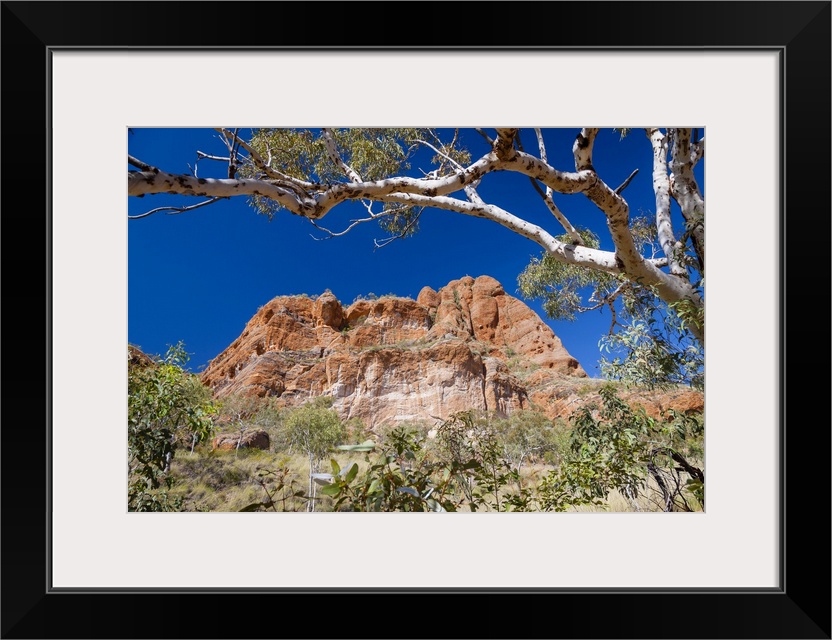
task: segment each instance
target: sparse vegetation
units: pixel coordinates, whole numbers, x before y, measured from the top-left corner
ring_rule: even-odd
[[[158,443],[163,461],[150,485],[144,467],[131,468],[131,490],[143,485],[156,493],[141,496],[143,510],[244,511],[413,510],[454,511],[550,511],[606,509],[641,510],[702,510],[704,503],[702,415],[659,413],[667,404],[653,402],[653,392],[635,392],[624,382],[583,379],[555,372],[530,377],[541,366],[508,345],[497,346],[486,340],[401,331],[391,334],[393,343],[350,347],[350,353],[386,351],[373,366],[390,364],[386,356],[395,351],[419,351],[441,344],[461,345],[485,359],[475,369],[483,375],[495,374],[495,383],[515,393],[514,386],[522,379],[524,388],[511,402],[496,401],[507,413],[457,412],[441,422],[370,427],[356,418],[344,423],[333,409],[334,397],[318,394],[292,380],[280,398],[229,394],[217,403],[195,377],[182,374],[181,363],[170,370],[181,389],[170,383],[164,393],[183,396],[184,407],[210,407],[211,416],[201,432],[193,425],[162,432]],[[278,352],[270,356],[274,363],[308,369],[321,363],[321,348]],[[143,361],[132,348],[131,352],[131,383],[140,381],[140,372],[162,370],[151,360]],[[215,430],[224,436],[213,445],[232,449],[212,451],[206,439]],[[338,371],[339,395],[354,385]],[[171,451],[178,446],[188,452],[174,460]],[[256,336],[251,341],[258,355],[263,340]],[[678,406],[697,407],[695,398],[686,399]],[[338,400],[339,411],[347,407],[349,398]],[[350,323],[342,328],[342,336],[355,328]],[[137,395],[131,386],[131,402],[137,406]],[[158,417],[169,411],[159,404]],[[367,319],[365,314],[352,322],[359,324]],[[303,407],[296,404],[309,395]]]
[[[584,388],[590,402],[573,411],[569,419],[550,420],[537,410],[516,411],[507,417],[461,411],[439,425],[422,422],[371,430],[358,419],[342,423],[331,408],[332,398],[319,398],[305,407],[290,409],[276,407],[274,399],[225,399],[218,421],[222,424],[235,414],[247,427],[265,428],[271,436],[271,450],[212,451],[205,440],[172,461],[169,474],[178,481],[168,491],[168,507],[189,511],[395,511],[575,511],[598,510],[629,511],[702,510],[704,503],[703,441],[704,433],[702,415],[669,411],[660,419],[649,418],[642,408],[634,408],[619,398],[620,384],[581,383],[570,392],[577,397]]]

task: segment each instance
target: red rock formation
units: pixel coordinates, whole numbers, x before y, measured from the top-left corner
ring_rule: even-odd
[[[334,408],[345,418],[359,417],[371,428],[379,424],[444,418],[457,411],[469,409],[492,410],[502,415],[530,406],[527,386],[513,374],[506,362],[522,362],[528,368],[538,368],[542,377],[587,377],[577,361],[568,354],[550,328],[523,302],[506,294],[500,283],[488,276],[454,280],[437,292],[425,286],[416,300],[388,297],[375,300],[358,300],[345,309],[330,292],[314,300],[304,297],[277,297],[262,307],[246,326],[241,336],[211,362],[201,378],[220,397],[237,393],[260,396],[277,396],[288,406],[296,406],[311,397],[323,394],[334,396]]]

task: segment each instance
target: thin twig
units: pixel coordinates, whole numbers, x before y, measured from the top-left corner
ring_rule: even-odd
[[[493,141],[485,132],[482,128],[475,128],[475,131],[481,135],[487,142],[489,146],[493,146]]]
[[[137,167],[143,171],[158,171],[156,168],[128,154],[128,163],[133,166]]]
[[[156,213],[165,212],[170,215],[189,211],[209,205],[223,199],[229,199],[222,197],[215,197],[206,201],[185,207],[161,207],[148,211],[144,213],[132,216],[128,215],[128,219],[139,219],[147,217]]]
[[[229,157],[216,156],[205,153],[198,150],[196,152],[197,156],[201,159],[207,159],[226,162],[230,162],[231,158]]]
[[[639,170],[637,167],[622,184],[617,188],[613,191],[618,195],[628,186]]]

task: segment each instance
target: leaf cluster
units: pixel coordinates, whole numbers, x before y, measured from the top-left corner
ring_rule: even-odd
[[[617,491],[634,504],[640,495],[646,496],[666,511],[692,511],[697,503],[704,507],[704,473],[687,461],[683,449],[687,439],[701,437],[704,427],[701,416],[688,416],[672,410],[667,421],[658,421],[648,416],[642,407],[635,409],[619,397],[614,386],[609,384],[601,388],[602,406],[591,404],[577,410],[570,419],[573,426],[569,454],[559,468],[549,473],[539,487],[540,508],[545,511],[564,511],[569,508],[582,505],[601,506],[612,491]],[[653,479],[654,484],[648,484],[648,476]]]
[[[130,355],[128,351],[128,509],[132,511],[164,511],[177,509],[179,504],[168,499],[168,491],[174,482],[169,474],[171,461],[178,447],[207,440],[213,433],[213,417],[217,412],[217,408],[210,399],[210,395],[194,375],[187,373],[183,368],[189,359],[182,342],[170,347],[165,357],[148,366],[130,364]]]

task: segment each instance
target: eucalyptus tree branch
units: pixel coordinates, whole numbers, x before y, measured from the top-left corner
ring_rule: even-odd
[[[383,217],[395,214],[397,210],[389,210],[376,213],[372,209],[373,201],[364,204],[368,212],[368,217],[351,220],[349,225],[343,230],[339,232],[335,232],[313,220],[308,220],[313,226],[327,234],[326,238],[311,237],[316,240],[325,240],[330,238],[343,236],[360,224],[367,222],[376,221]],[[407,234],[402,234],[386,240],[397,239]],[[413,224],[407,224],[406,230],[411,228]],[[378,241],[374,241],[378,247]],[[385,240],[385,244],[389,243]]]
[[[419,211],[405,226],[400,233],[382,240],[374,239],[374,246],[377,248],[381,248],[394,241],[406,237],[410,231],[418,221],[425,207],[421,207]]]
[[[621,185],[614,190],[616,194],[620,195],[623,191],[630,183],[637,174],[639,170],[637,167],[624,181]]]
[[[310,236],[316,240],[325,240],[330,238],[344,236],[355,227],[362,223],[371,221],[375,218],[369,217],[367,218],[363,218],[352,220],[348,226],[343,230],[339,232],[335,232],[319,224],[314,220],[309,221],[314,227],[326,233],[328,237],[324,238],[319,238],[314,236]]]
[[[594,170],[584,170],[576,172],[565,172],[555,169],[539,158],[521,151],[513,150],[513,156],[508,160],[497,161],[494,169],[513,171],[526,175],[535,179],[559,193],[570,194],[585,192],[590,189],[597,179]]]
[[[547,185],[545,193],[541,193],[541,189],[536,181],[532,179],[532,184],[535,189],[541,196],[547,207],[573,240],[576,245],[583,245],[584,242],[580,235],[571,223],[559,209],[554,202],[552,195],[553,191],[551,187]],[[541,129],[536,128],[535,131],[537,137],[539,150],[541,160],[548,165],[547,155]]]
[[[228,157],[218,156],[207,154],[201,151],[197,150],[196,152],[198,159],[206,159],[226,162],[230,162],[232,158]]]
[[[238,135],[238,128],[231,132],[224,128],[214,128],[223,136],[220,138],[225,145],[229,152],[227,177],[231,179],[235,178],[239,167],[237,160],[239,156],[239,149],[241,140]]]
[[[156,168],[138,159],[133,156],[128,154],[128,164],[129,164],[143,171],[150,171],[148,172],[159,171]]]
[[[455,160],[448,155],[438,149],[433,145],[425,141],[419,140],[420,143],[423,144],[431,149],[436,153],[447,160],[450,164],[460,171],[466,170]],[[479,181],[470,185],[466,185],[463,189],[470,201],[476,204],[484,204],[484,202],[476,191],[476,186]]]
[[[459,171],[464,171],[465,167],[431,143],[424,140],[419,139],[415,141],[429,148],[437,154],[446,160],[452,165]]]
[[[467,201],[441,196],[428,197],[420,194],[402,193],[394,193],[376,198],[386,202],[400,202],[413,205],[437,208],[491,220],[533,241],[542,247],[557,260],[569,264],[588,267],[610,273],[622,273],[615,259],[615,254],[611,252],[563,243],[539,226],[522,219],[495,205],[473,203]]]
[[[139,219],[147,217],[156,213],[165,212],[168,214],[177,214],[197,209],[214,203],[224,198],[217,197],[192,205],[184,207],[172,207],[174,206],[161,207],[136,215],[128,215],[128,219]]]
[[[705,150],[705,138],[701,138],[698,142],[691,144],[691,168],[695,167],[698,163],[704,156]]]
[[[274,199],[293,213],[318,220],[340,202],[358,199],[377,199],[395,192],[412,193],[423,193],[429,196],[448,194],[475,183],[488,173],[498,170],[518,171],[535,178],[561,193],[574,193],[585,191],[596,180],[593,172],[570,173],[558,171],[534,157],[511,149],[513,156],[510,161],[502,161],[493,153],[487,154],[461,171],[437,179],[421,179],[402,176],[374,181],[354,183],[340,183],[325,186],[315,184],[314,195],[291,198],[285,185],[257,179],[219,180],[211,179],[195,179],[190,176],[171,174],[164,172],[130,172],[128,179],[128,195],[135,196],[163,192],[190,195],[227,196],[234,195],[259,195]]]
[[[573,147],[573,153],[575,161],[575,166],[577,171],[594,170],[592,163],[592,157],[594,141],[599,131],[599,128],[583,128],[576,138]]]
[[[621,284],[611,293],[603,297],[600,301],[595,298],[594,291],[590,298],[590,302],[596,302],[596,304],[590,307],[581,307],[578,311],[585,312],[595,310],[607,305],[611,313],[611,322],[609,331],[609,335],[613,335],[617,321],[617,314],[614,303],[623,291],[632,287],[632,283],[626,281]]]
[[[691,129],[674,129],[672,133],[674,141],[670,165],[671,175],[670,180],[671,194],[679,205],[686,223],[691,230],[691,235],[695,253],[699,261],[700,270],[704,270],[705,259],[704,238],[704,202],[695,179],[692,168],[690,136]]]
[[[475,131],[481,135],[485,140],[487,142],[489,146],[493,146],[494,141],[491,138],[482,128],[475,128]]]
[[[672,227],[671,212],[670,182],[667,171],[667,136],[655,127],[646,131],[653,150],[653,187],[656,203],[656,220],[657,236],[663,252],[668,259],[671,273],[682,276],[686,275],[686,270],[678,259],[679,253],[683,250],[681,243],[677,243]]]
[[[137,196],[149,194],[164,193],[193,196],[230,197],[242,195],[257,195],[273,199],[287,209],[299,215],[315,219],[324,215],[327,211],[320,211],[316,199],[309,197],[301,197],[285,188],[264,180],[243,178],[227,179],[199,178],[182,174],[171,174],[150,166],[146,171],[128,171],[128,195]]]
[[[645,259],[641,254],[634,240],[629,225],[629,206],[625,200],[596,175],[592,166],[592,148],[598,129],[582,129],[573,146],[576,168],[584,170],[592,174],[595,178],[583,192],[606,216],[608,228],[616,249],[615,254],[618,265],[628,278],[646,285],[654,286],[659,296],[666,302],[675,302],[684,299],[690,300],[696,307],[701,308],[704,303],[700,295],[687,279],[662,272],[653,262]],[[692,330],[697,339],[704,341],[704,327],[697,327]]]
[[[330,159],[340,170],[346,176],[354,183],[361,183],[362,179],[353,169],[344,162],[338,150],[331,128],[322,128],[321,130],[323,139]]]
[[[508,160],[512,158],[514,153],[514,142],[519,130],[515,128],[496,128],[497,138],[492,145],[493,153],[501,160]]]
[[[272,179],[282,182],[290,182],[302,188],[306,191],[315,187],[315,184],[295,178],[276,170],[271,167],[271,152],[269,149],[269,158],[264,160],[260,154],[244,140],[236,134],[221,128],[214,129],[227,137],[233,138],[237,144],[247,152],[254,165],[262,172]]]

